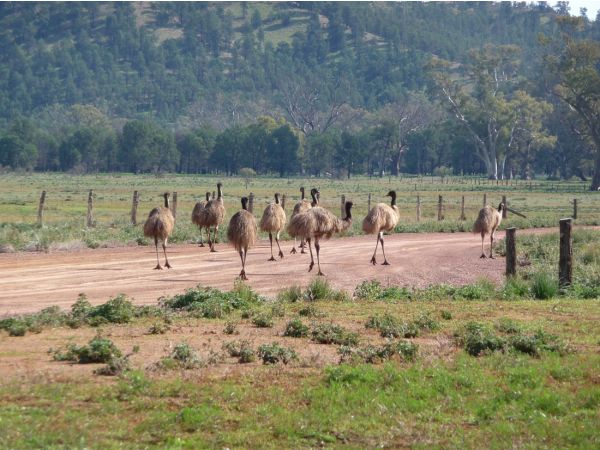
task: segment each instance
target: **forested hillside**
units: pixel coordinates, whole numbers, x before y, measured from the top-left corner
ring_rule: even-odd
[[[545,3],[407,2],[317,2],[241,3],[169,2],[119,3],[85,2],[53,3],[7,2],[0,4],[0,164],[14,168],[91,171],[122,170],[132,171],[171,170],[191,172],[215,170],[234,172],[245,166],[259,172],[332,174],[451,171],[458,172],[487,172],[491,176],[508,176],[527,166],[519,175],[590,176],[596,151],[573,123],[563,122],[565,105],[552,96],[551,89],[540,76],[544,53],[549,47],[540,44],[539,36],[559,37],[557,18],[568,16],[568,5],[562,1],[553,9]],[[438,63],[443,60],[448,82],[460,82],[465,96],[475,96],[483,87],[481,75],[500,69],[511,87],[502,88],[502,98],[510,103],[523,93],[531,97],[535,124],[528,127],[539,138],[526,156],[506,150],[517,145],[515,132],[499,133],[496,159],[503,169],[492,174],[473,133],[445,104]],[[600,22],[585,20],[577,38],[599,40]],[[489,56],[510,48],[499,60]],[[555,152],[558,158],[548,159],[548,152]]]

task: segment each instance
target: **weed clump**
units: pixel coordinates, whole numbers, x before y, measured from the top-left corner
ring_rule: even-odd
[[[336,324],[319,324],[314,327],[312,331],[312,341],[322,344],[332,344],[350,346],[356,346],[359,341],[358,333],[351,332]]]
[[[205,364],[197,355],[194,349],[188,343],[179,343],[174,347],[169,356],[163,357],[157,364],[158,368],[170,370],[177,369],[192,369],[206,366]]]
[[[362,347],[341,346],[338,351],[340,355],[340,363],[350,363],[354,364],[361,363],[374,364],[396,358],[402,361],[410,362],[416,359],[418,352],[418,345],[408,341],[400,340],[399,341],[391,340],[380,346],[369,345]]]
[[[57,361],[73,361],[81,364],[96,363],[107,363],[114,358],[120,358],[123,356],[121,351],[117,348],[111,340],[96,335],[87,345],[79,346],[72,344],[68,345],[65,351],[58,350],[54,352],[53,359]]]
[[[435,330],[439,328],[438,322],[432,318],[431,313],[422,313],[409,322],[405,322],[389,314],[385,314],[382,316],[371,316],[365,325],[366,328],[370,328],[377,329],[382,337],[389,338],[411,338],[419,336],[422,330]]]
[[[307,337],[309,332],[309,327],[303,323],[300,319],[294,319],[287,323],[286,327],[283,333],[283,336],[294,337],[298,338]]]
[[[229,335],[237,334],[238,333],[237,328],[237,324],[234,322],[228,321],[228,323],[227,321],[223,330],[223,333]]]
[[[301,287],[297,285],[294,285],[279,292],[277,297],[278,301],[285,302],[297,302],[303,300],[303,295]]]
[[[544,272],[538,272],[533,275],[531,287],[531,292],[532,296],[536,299],[544,300],[554,298],[558,293],[558,281],[548,274]]]
[[[263,312],[256,315],[252,318],[252,322],[256,327],[261,328],[270,328],[274,326],[274,320],[272,314],[264,312]]]
[[[410,300],[412,298],[412,294],[408,289],[394,286],[386,288],[384,288],[378,280],[365,280],[355,288],[353,295],[355,299],[364,300],[380,300],[378,301],[395,300],[405,298]]]
[[[256,354],[255,350],[251,346],[249,341],[243,340],[241,341],[233,341],[223,344],[223,349],[232,357],[236,357],[240,363],[250,363],[256,361]]]
[[[265,344],[261,345],[258,349],[258,355],[262,360],[264,364],[276,364],[280,363],[287,364],[295,360],[298,358],[296,353],[293,349],[282,346],[275,342],[271,344]]]

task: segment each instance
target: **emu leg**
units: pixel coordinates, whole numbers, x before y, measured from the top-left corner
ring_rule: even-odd
[[[199,247],[204,247],[203,237],[202,232],[202,228],[200,228],[200,240]]]
[[[214,247],[214,244],[217,243],[217,240],[218,226],[215,226],[215,229],[213,235],[214,235],[213,240],[211,246],[211,252],[217,252]],[[210,230],[209,228],[209,232],[210,234]]]
[[[486,258],[486,256],[484,252],[484,239],[485,235],[482,231],[481,235],[482,237],[482,243],[481,245],[482,249],[482,253],[480,257],[481,258]]]
[[[289,252],[292,254],[296,254],[297,252],[295,246],[296,248],[296,239],[294,236],[294,244],[291,251]]]
[[[284,255],[281,249],[279,242],[279,231],[278,231],[275,238],[277,245],[279,249],[279,257],[282,258],[284,257]]]
[[[239,253],[242,265],[242,269],[239,275],[239,278],[243,280],[246,279],[245,270],[245,266],[244,261],[243,252],[240,248]]]
[[[301,238],[300,246],[302,255],[303,254],[307,253],[305,252],[306,242],[304,238]],[[310,247],[310,242],[309,245]]]
[[[158,240],[156,236],[155,238],[155,248],[156,250],[157,266],[153,269],[158,270],[162,270],[162,267],[160,266],[158,252]]]
[[[390,265],[389,261],[388,263],[387,261],[384,248],[384,243],[383,232],[379,232],[382,249],[382,250],[384,258],[384,263],[381,264],[383,265]]]
[[[379,232],[377,235],[377,238],[375,250],[372,257],[370,261],[373,265],[376,265],[376,253],[380,239]]]
[[[167,239],[165,239],[162,245],[165,258],[165,267],[170,269],[171,267],[171,266],[168,261],[167,256],[166,248],[167,246]]]
[[[311,258],[311,262],[309,266],[309,272],[313,269],[314,265],[314,261],[312,249],[310,237],[307,241],[310,253]]]
[[[315,247],[317,255],[318,272],[317,275],[322,276],[324,276],[320,268],[320,260],[319,256],[320,250],[320,245],[318,240],[316,237],[315,242]]]
[[[492,232],[490,236],[490,254],[489,258],[491,259],[495,259],[495,257],[493,255],[493,250],[494,236],[494,232]]]
[[[216,225],[215,227],[214,238],[214,242],[217,243],[218,243],[218,231],[219,225]]]
[[[247,254],[248,247],[245,247],[244,250],[243,265],[242,272],[242,279],[244,280],[248,280],[248,279],[245,272],[245,266]]]
[[[268,259],[268,261],[275,261],[275,259],[273,255],[273,247],[272,243],[273,243],[272,233],[270,231],[269,233],[270,246],[271,252],[271,258]]]

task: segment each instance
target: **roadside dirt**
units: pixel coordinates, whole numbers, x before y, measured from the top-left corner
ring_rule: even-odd
[[[230,290],[241,269],[239,254],[225,244],[217,244],[217,253],[210,253],[207,247],[188,244],[170,246],[168,254],[172,270],[152,270],[156,264],[154,247],[138,247],[86,250],[71,252],[0,254],[0,316],[39,311],[46,306],[57,305],[68,310],[80,293],[85,293],[92,304],[99,304],[120,293],[133,297],[136,304],[155,304],[159,297],[180,293],[199,284]],[[499,282],[503,277],[505,258],[480,259],[480,238],[470,233],[432,233],[428,234],[396,234],[385,237],[386,253],[391,266],[369,264],[375,243],[375,236],[356,236],[323,241],[321,247],[321,267],[331,285],[351,291],[363,280],[376,279],[387,285],[423,287],[441,283],[461,285],[483,278]],[[283,242],[284,258],[275,262],[266,261],[270,256],[269,241],[262,240],[248,252],[246,273],[251,287],[262,295],[275,296],[281,289],[296,284],[305,287],[316,275],[317,267],[308,273],[310,254],[290,254],[291,241]],[[551,232],[557,229],[519,230],[519,234]],[[378,249],[378,263],[384,262]],[[497,233],[498,240],[504,237],[504,233]]]

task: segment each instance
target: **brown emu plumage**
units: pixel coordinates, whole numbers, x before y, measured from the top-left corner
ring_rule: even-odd
[[[227,232],[227,237],[231,245],[239,252],[242,263],[242,270],[240,274],[240,279],[247,280],[245,272],[245,265],[248,248],[252,247],[256,243],[257,237],[257,224],[253,214],[247,211],[247,205],[248,199],[244,196],[241,200],[242,205],[242,209],[233,215],[230,220]]]
[[[490,258],[494,259],[493,251],[494,234],[502,220],[502,212],[505,207],[503,203],[500,203],[498,209],[494,209],[492,206],[487,205],[479,211],[478,217],[475,222],[473,228],[473,233],[480,233],[482,240],[482,251],[481,258],[486,258],[484,251],[484,240],[486,234],[490,234]]]
[[[377,240],[375,250],[371,260],[372,265],[376,265],[376,254],[379,242],[381,242],[382,250],[384,257],[383,265],[389,265],[385,255],[383,233],[394,230],[399,220],[399,210],[396,204],[396,191],[389,191],[386,195],[391,197],[391,204],[379,203],[372,208],[362,222],[362,230],[368,234],[377,234]]]
[[[264,211],[260,223],[260,229],[265,232],[269,233],[270,244],[271,248],[271,257],[268,261],[275,261],[272,247],[273,234],[275,234],[275,238],[279,251],[280,258],[283,258],[283,253],[279,244],[279,234],[284,229],[287,222],[286,214],[279,201],[279,193],[275,193],[275,202],[268,205]]]
[[[292,213],[292,217],[300,213],[305,212],[313,207],[318,205],[319,198],[318,197],[319,192],[316,188],[311,189],[312,203],[305,199],[305,187],[300,187],[301,194],[301,198],[300,202],[296,203]],[[305,253],[305,245],[304,238],[301,238],[300,249],[301,247],[301,253]],[[296,254],[296,239],[294,236],[294,244],[291,253]]]
[[[320,239],[324,238],[329,239],[333,234],[342,232],[350,227],[352,223],[352,218],[351,214],[352,202],[346,202],[345,206],[346,212],[346,218],[342,220],[337,217],[329,211],[321,207],[316,206],[303,213],[298,214],[292,217],[288,226],[288,232],[291,236],[304,238],[308,243],[311,256],[311,262],[309,268],[309,272],[313,269],[314,262],[311,243],[313,239],[317,255],[318,275],[323,275],[320,266],[320,260],[319,256],[320,250]]]
[[[218,228],[223,222],[226,213],[222,196],[222,184],[217,182],[218,195],[216,199],[208,201],[203,211],[201,211],[201,222],[209,229],[208,238],[208,243],[211,248],[211,252],[215,252],[214,244],[217,240]],[[211,241],[210,232],[210,227],[214,227],[214,237]]]
[[[165,203],[165,207],[156,207],[150,212],[143,228],[144,235],[154,239],[157,258],[157,265],[154,269],[162,269],[159,262],[158,253],[158,241],[161,241],[165,258],[165,267],[171,268],[167,258],[166,250],[168,237],[170,236],[173,230],[175,221],[169,206],[169,193],[163,194]]]
[[[206,207],[210,199],[210,192],[206,192],[206,201],[201,201],[196,203],[193,209],[191,217],[192,222],[198,226],[200,230],[200,246],[204,247],[202,236],[202,231],[205,227],[208,235],[210,231],[209,227],[204,222],[205,216],[202,212]],[[210,238],[210,236],[207,237]]]

